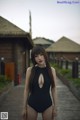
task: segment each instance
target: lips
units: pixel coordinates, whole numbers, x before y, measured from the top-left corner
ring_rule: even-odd
[[[44,62],[41,60],[39,60],[39,63]]]

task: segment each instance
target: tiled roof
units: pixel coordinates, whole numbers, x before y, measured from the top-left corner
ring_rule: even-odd
[[[50,44],[50,45],[55,42],[53,41],[52,40],[41,37],[35,37],[37,38],[33,39],[34,44],[44,44],[42,45],[46,44]]]
[[[4,18],[0,16],[0,37],[24,37],[28,39],[25,39],[29,41],[27,42],[29,42],[31,46],[33,46],[33,42],[31,38],[29,33],[26,32],[12,23]]]
[[[80,44],[77,43],[65,37],[63,37],[61,38],[50,46],[45,50],[48,52],[80,52]]]
[[[24,35],[27,34],[27,33],[12,23],[4,18],[0,16],[0,35],[22,35],[20,34]]]

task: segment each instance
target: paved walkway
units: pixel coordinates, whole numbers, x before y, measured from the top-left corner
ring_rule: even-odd
[[[56,118],[56,120],[80,120],[80,101],[78,101],[75,97],[63,83],[58,79],[57,80],[57,86],[58,100],[58,104],[57,106],[58,110],[58,114]],[[13,87],[9,92],[5,98],[0,104],[0,112],[8,112],[9,116],[8,120],[22,120],[21,115],[22,109],[23,95],[24,85],[18,85],[20,86]],[[41,114],[38,114],[38,120],[42,120]]]

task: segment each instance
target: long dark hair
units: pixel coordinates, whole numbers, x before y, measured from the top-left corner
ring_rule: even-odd
[[[42,54],[44,55],[45,60],[47,69],[51,80],[51,84],[52,88],[55,87],[54,77],[53,76],[50,64],[49,63],[47,54],[45,50],[42,46],[37,46],[33,47],[33,48],[31,52],[31,58],[33,65],[31,72],[30,80],[30,84],[29,85],[31,91],[34,75],[35,75],[35,65],[37,64],[35,60],[35,55]]]

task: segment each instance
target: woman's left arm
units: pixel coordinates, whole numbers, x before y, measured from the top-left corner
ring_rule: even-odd
[[[55,86],[51,88],[52,97],[53,103],[53,109],[56,110],[57,110],[57,97],[56,84],[56,72],[54,68],[52,67],[51,67],[54,80]]]

